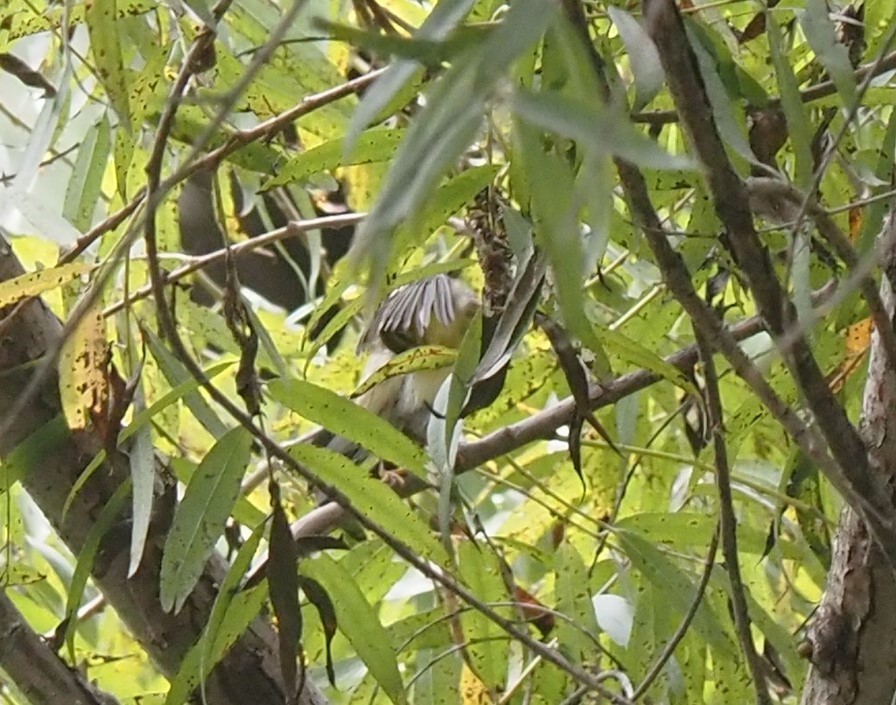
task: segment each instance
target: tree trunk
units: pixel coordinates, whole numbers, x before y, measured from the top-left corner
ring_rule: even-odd
[[[824,597],[810,629],[809,637],[812,664],[803,694],[802,705],[889,705],[893,700],[896,687],[896,578],[864,524],[848,507],[842,513],[835,539],[833,560]],[[862,433],[872,465],[885,476],[891,489],[896,477],[896,372],[889,366],[876,332],[872,341],[863,405]],[[896,300],[888,277],[882,277],[881,293],[889,318],[893,323]],[[896,252],[887,252],[884,269],[896,268]],[[885,227],[896,227],[890,219]]]
[[[177,616],[163,611],[159,601],[159,573],[168,519],[155,516],[138,574],[128,580],[130,507],[120,522],[103,540],[92,572],[95,583],[164,675],[174,677],[190,647],[197,641],[208,619],[226,564],[216,553],[210,561],[200,581]],[[63,506],[74,483],[101,446],[101,440],[92,432],[68,433],[53,445],[45,444],[31,461],[23,485],[74,554],[78,554],[104,506],[128,475],[127,461],[123,454],[95,472],[75,498],[63,519]],[[268,622],[257,618],[250,629],[239,639],[209,679],[206,688],[207,702],[216,705],[245,705],[249,693],[251,702],[260,705],[283,705],[276,635]],[[18,309],[14,305],[0,313],[0,409],[11,409],[39,364],[31,364],[61,344],[61,323],[38,298]],[[5,458],[19,443],[61,415],[57,376],[54,372],[23,411],[13,419],[2,418],[6,432],[0,435],[0,457]],[[7,242],[0,237],[0,282],[24,273]],[[328,701],[309,683],[300,700],[301,705],[323,705]]]

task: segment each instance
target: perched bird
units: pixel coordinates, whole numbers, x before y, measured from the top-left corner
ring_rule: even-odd
[[[459,347],[465,332],[480,306],[478,298],[464,282],[444,274],[439,274],[403,286],[392,292],[375,312],[358,345],[358,351],[370,353],[363,377],[367,377],[400,353],[422,345]],[[436,370],[426,370],[387,378],[357,398],[357,403],[390,422],[393,426],[418,442],[425,442],[428,423],[434,411],[432,404],[438,391],[450,373],[450,367]],[[352,441],[323,430],[312,439],[313,444],[336,451],[359,463],[367,453]]]

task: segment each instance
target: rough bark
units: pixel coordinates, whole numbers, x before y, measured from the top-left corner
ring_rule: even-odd
[[[88,683],[81,673],[68,667],[60,657],[50,649],[46,642],[30,628],[7,595],[0,591],[0,666],[12,679],[31,705],[56,705],[61,702],[70,705],[116,705],[117,700]]]
[[[207,623],[218,585],[227,567],[218,555],[212,558],[195,590],[177,615],[163,612],[159,600],[158,580],[167,521],[161,514],[154,519],[139,572],[128,580],[129,511],[102,542],[93,571],[94,581],[163,674],[175,676],[187,651],[196,641]],[[96,472],[77,495],[63,518],[62,508],[75,481],[102,445],[93,433],[77,433],[43,448],[22,482],[67,546],[77,555],[101,511],[128,474],[127,463],[122,455]],[[253,703],[283,705],[275,634],[268,622],[258,618],[211,675],[206,688],[207,702],[216,705],[243,705],[249,692]],[[32,363],[60,345],[61,323],[39,299],[0,312],[0,409],[10,409],[38,366]],[[0,438],[0,457],[6,457],[18,444],[59,416],[61,410],[57,377],[53,373],[25,409],[12,420]],[[7,242],[0,237],[0,282],[24,273]],[[327,700],[309,683],[299,702],[303,705],[322,705]]]
[[[802,705],[879,705],[892,703],[896,687],[896,578],[885,560],[880,548],[855,512],[847,507],[841,516],[835,539],[833,560],[824,597],[809,632],[812,664],[803,694]],[[896,480],[896,372],[888,365],[879,336],[875,333],[872,342],[863,405],[862,435],[867,447],[872,467],[886,479],[891,492]],[[896,314],[896,298],[886,277],[882,277],[881,296],[892,325]],[[896,265],[896,252],[888,254],[888,266]]]

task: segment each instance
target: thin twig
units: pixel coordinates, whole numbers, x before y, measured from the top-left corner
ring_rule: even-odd
[[[825,439],[835,462],[820,466],[837,489],[866,522],[880,545],[889,565],[896,571],[896,517],[888,494],[870,465],[865,445],[843,408],[831,391],[805,336],[789,336],[800,318],[777,277],[767,249],[756,235],[745,184],[734,169],[718,131],[696,60],[676,5],[670,0],[643,0],[648,32],[656,43],[674,101],[695,152],[702,163],[717,214],[728,233],[726,244],[749,284],[754,301]],[[790,345],[782,345],[786,336]]]
[[[883,58],[855,70],[853,74],[856,81],[872,79],[888,71],[896,69],[896,51],[883,56]],[[630,118],[635,122],[659,126],[679,122],[679,113],[675,109],[633,113]],[[833,81],[829,80],[817,84],[801,91],[800,96],[803,103],[808,103],[834,95],[838,91]],[[775,97],[768,100],[767,107],[779,107],[782,99]]]
[[[719,383],[711,348],[702,332],[695,326],[694,331],[700,353],[705,383],[708,423],[713,440],[720,511],[720,527],[722,550],[729,582],[731,602],[736,633],[756,690],[756,701],[758,705],[772,705],[768,687],[751,633],[748,605],[740,571],[737,543],[737,522],[733,504],[730,468],[724,431],[723,410]]]
[[[163,272],[163,284],[167,286],[228,256],[228,251],[234,256],[261,248],[265,246],[308,231],[323,228],[337,228],[357,224],[366,217],[366,213],[350,213],[313,218],[297,221],[291,221],[284,226],[260,235],[199,256],[189,258],[187,263],[169,272]],[[110,305],[103,311],[103,316],[109,316],[153,294],[152,285],[147,285],[133,291],[127,298]]]
[[[632,701],[637,701],[647,692],[673,654],[678,645],[685,636],[697,613],[712,573],[718,546],[719,533],[718,526],[712,535],[708,552],[704,564],[704,568],[693,599],[681,622],[639,685],[631,696]]]

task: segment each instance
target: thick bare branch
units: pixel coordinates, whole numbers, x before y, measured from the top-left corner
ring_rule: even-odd
[[[117,700],[88,682],[78,670],[70,668],[28,624],[18,611],[9,596],[0,590],[0,666],[13,680],[18,688],[26,697],[31,705],[55,705],[62,703],[73,705],[115,705]]]

